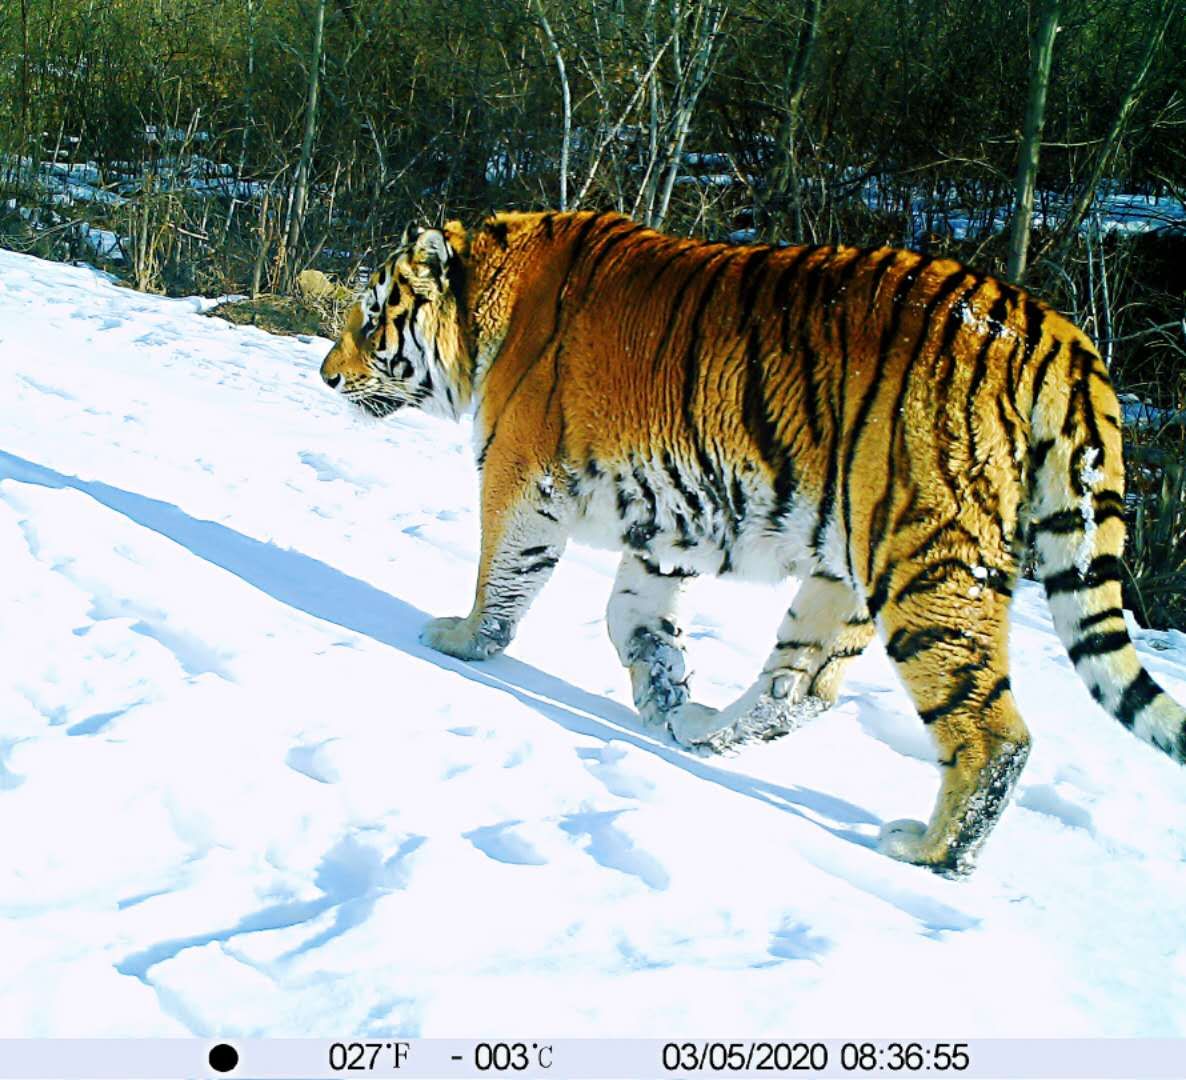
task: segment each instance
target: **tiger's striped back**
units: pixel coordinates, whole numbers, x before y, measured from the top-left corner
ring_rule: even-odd
[[[541,392],[557,439],[555,453],[579,496],[601,472],[613,475],[622,540],[643,551],[656,547],[664,560],[728,572],[745,563],[729,547],[752,531],[774,535],[810,505],[810,520],[783,572],[812,568],[851,581],[864,591],[873,618],[889,600],[928,593],[939,580],[960,582],[968,602],[987,592],[1009,597],[1029,516],[1060,633],[1101,704],[1159,746],[1181,758],[1182,711],[1153,689],[1118,619],[1119,556],[1123,546],[1123,480],[1118,407],[1101,360],[1088,339],[1062,316],[1023,291],[946,260],[891,249],[735,247],[669,238],[613,214],[504,217],[484,234],[497,249],[512,231],[536,265],[550,268],[517,296],[537,317],[511,319],[498,369],[487,376],[481,407],[493,441],[518,396]],[[1004,692],[1005,676],[976,675],[970,701]],[[1096,473],[1089,515],[1083,477]],[[715,566],[696,556],[705,541]],[[952,612],[953,625],[963,625],[969,612]],[[675,536],[673,546],[654,542],[664,532]],[[700,540],[696,526],[714,518]]]

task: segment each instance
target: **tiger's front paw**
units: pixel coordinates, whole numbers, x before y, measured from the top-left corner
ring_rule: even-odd
[[[469,618],[453,617],[444,617],[431,620],[420,633],[421,643],[442,653],[464,660],[484,660],[502,651],[509,640],[509,634],[503,641],[503,635],[491,633],[482,623],[476,631]]]

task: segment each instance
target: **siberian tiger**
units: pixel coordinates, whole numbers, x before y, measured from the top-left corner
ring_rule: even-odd
[[[1001,812],[1028,754],[1030,739],[1010,691],[1006,635],[1010,598],[1022,550],[1032,542],[1060,637],[1095,700],[1128,728],[1180,762],[1186,759],[1186,714],[1144,671],[1124,627],[1120,588],[1124,501],[1119,408],[1105,366],[1086,335],[1026,292],[946,260],[889,248],[732,246],[666,236],[613,213],[500,213],[469,234],[458,224],[414,231],[374,275],[320,371],[327,385],[377,417],[410,405],[455,418],[473,409],[481,492],[481,550],[474,604],[468,616],[430,621],[421,640],[452,656],[478,661],[502,651],[571,537],[623,551],[607,614],[608,629],[644,720],[667,725],[680,744],[713,743],[724,732],[756,724],[789,727],[796,712],[835,701],[844,669],[878,631],[937,746],[943,784],[929,824],[897,820],[882,829],[882,852],[950,874],[964,873]],[[720,713],[691,701],[676,604],[685,580],[699,573],[803,582],[754,687]]]

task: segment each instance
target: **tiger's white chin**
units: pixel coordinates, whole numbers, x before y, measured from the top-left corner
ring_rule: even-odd
[[[385,419],[405,407],[407,403],[402,401],[385,398],[381,399],[349,398],[349,402],[353,410],[370,419],[379,420]]]

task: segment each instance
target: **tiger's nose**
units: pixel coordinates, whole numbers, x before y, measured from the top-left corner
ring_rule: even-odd
[[[330,389],[337,389],[343,378],[341,374],[323,374],[323,378],[325,382]]]

